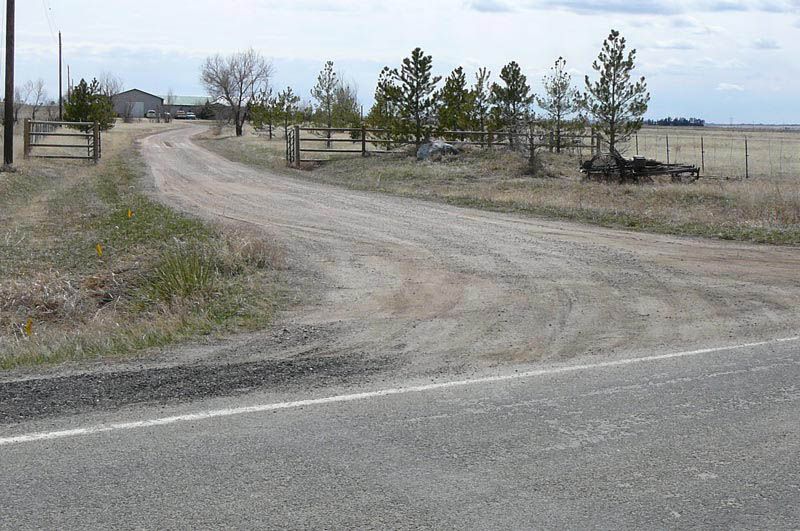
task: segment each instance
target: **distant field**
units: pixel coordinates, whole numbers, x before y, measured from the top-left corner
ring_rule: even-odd
[[[744,178],[746,173],[745,152],[745,139],[747,140],[749,173],[750,178],[793,179],[800,178],[800,128],[772,128],[746,129],[721,127],[688,128],[676,127],[647,127],[638,134],[638,153],[643,156],[665,161],[667,156],[667,138],[669,139],[670,161],[698,165],[702,164],[701,141],[705,152],[705,176],[721,178]],[[626,156],[636,155],[636,136],[625,147]]]

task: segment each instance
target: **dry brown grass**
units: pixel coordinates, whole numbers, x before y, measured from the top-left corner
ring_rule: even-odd
[[[21,162],[17,173],[0,175],[0,369],[96,357],[133,355],[147,348],[218,332],[222,333],[264,326],[273,314],[282,289],[279,271],[286,266],[281,247],[247,232],[232,232],[186,217],[150,199],[143,191],[145,182],[140,160],[132,146],[137,137],[166,126],[143,123],[119,125],[104,136],[104,159],[98,166],[84,162],[30,160]],[[198,259],[193,262],[180,259],[192,250]],[[102,244],[103,256],[97,255],[96,244]]]

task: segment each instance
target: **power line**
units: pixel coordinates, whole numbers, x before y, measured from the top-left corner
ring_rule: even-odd
[[[50,33],[52,38],[56,41],[55,30],[56,25],[54,23],[50,14],[51,8],[48,0],[42,0],[42,5]]]

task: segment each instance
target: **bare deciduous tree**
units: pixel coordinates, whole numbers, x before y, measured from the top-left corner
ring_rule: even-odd
[[[236,136],[242,136],[244,124],[248,114],[248,104],[252,95],[260,93],[268,88],[273,69],[271,62],[251,48],[245,51],[232,54],[228,56],[215,55],[207,58],[201,72],[201,81],[213,99],[221,99],[228,103],[235,127]]]
[[[26,88],[15,87],[14,93],[13,110],[13,119],[14,123],[18,123],[19,115],[21,110],[24,106],[27,99],[27,95],[23,92]]]
[[[123,91],[124,83],[122,79],[118,76],[109,72],[102,72],[99,78],[101,94],[110,98]]]
[[[127,102],[124,107],[122,116],[124,123],[129,123],[133,122],[133,116],[134,106],[133,102]]]
[[[31,119],[35,121],[37,112],[44,106],[47,100],[47,93],[45,87],[45,83],[43,79],[40,78],[35,81],[27,81],[23,88],[23,96],[25,101],[31,108]]]

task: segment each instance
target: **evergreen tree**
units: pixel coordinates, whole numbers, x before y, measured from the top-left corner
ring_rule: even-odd
[[[443,88],[438,95],[439,103],[439,127],[443,130],[470,130],[473,126],[472,119],[474,101],[473,94],[468,88],[465,74],[462,67],[457,67],[446,80]]]
[[[635,67],[634,61],[636,53],[635,49],[626,54],[626,41],[617,30],[611,30],[610,36],[604,41],[602,51],[591,67],[601,76],[593,84],[587,75],[585,79],[586,91],[582,96],[582,104],[593,119],[601,134],[609,144],[609,149],[613,152],[618,144],[623,143],[641,128],[650,97],[644,77],[636,81],[631,80],[631,73]]]
[[[491,96],[489,81],[491,74],[486,68],[480,68],[476,74],[476,81],[471,90],[472,106],[472,123],[481,131],[485,131],[491,108],[491,104],[490,100]]]
[[[64,107],[64,120],[71,122],[98,122],[100,130],[107,130],[114,126],[115,115],[112,103],[110,98],[102,94],[101,87],[97,79],[93,79],[91,83],[87,83],[84,78],[72,89]],[[81,129],[88,130],[88,126],[82,126]]]
[[[249,111],[249,115],[250,121],[254,128],[259,129],[267,128],[270,141],[273,137],[273,128],[276,117],[277,98],[273,96],[272,88],[268,88],[252,98]]]
[[[396,102],[396,88],[393,84],[391,78],[391,70],[387,67],[381,71],[375,92],[373,105],[366,118],[366,124],[373,128],[388,130],[390,135],[398,130],[398,115]],[[384,137],[388,135],[377,135],[380,137]]]
[[[276,119],[279,119],[283,121],[285,137],[286,135],[288,138],[288,130],[290,123],[296,119],[300,97],[295,94],[294,93],[291,87],[287,87],[286,89],[278,94],[276,102]]]
[[[570,118],[579,108],[580,104],[578,91],[572,85],[571,75],[566,70],[566,62],[563,57],[559,57],[551,69],[551,73],[543,78],[544,96],[536,98],[538,106],[545,112],[551,129],[554,133],[556,152],[560,153],[562,145],[562,134]]]
[[[503,84],[493,83],[491,91],[491,100],[497,109],[495,116],[501,126],[509,132],[509,143],[513,150],[516,144],[514,133],[519,132],[530,115],[530,107],[534,100],[534,95],[532,95],[526,78],[517,62],[512,61],[501,70],[500,78]]]
[[[207,98],[197,117],[202,120],[210,120],[214,118],[215,114],[214,110],[209,100]]]
[[[335,89],[333,111],[333,123],[335,127],[350,128],[360,128],[362,124],[361,106],[358,99],[358,93],[355,86],[341,81]],[[352,138],[360,138],[360,132],[351,132]]]
[[[333,127],[334,113],[334,107],[337,87],[339,87],[339,81],[332,61],[327,61],[323,69],[318,76],[316,85],[311,89],[311,95],[317,103],[319,112],[322,117],[323,123],[329,128]],[[332,133],[327,130],[327,138],[330,139]],[[330,142],[328,142],[326,147],[330,148]]]
[[[383,89],[397,107],[398,115],[398,127],[402,133],[411,137],[418,146],[430,137],[434,126],[437,107],[437,96],[436,87],[442,77],[432,75],[432,56],[424,54],[422,48],[415,48],[409,58],[404,59],[400,68],[391,70],[385,78],[389,81]]]

